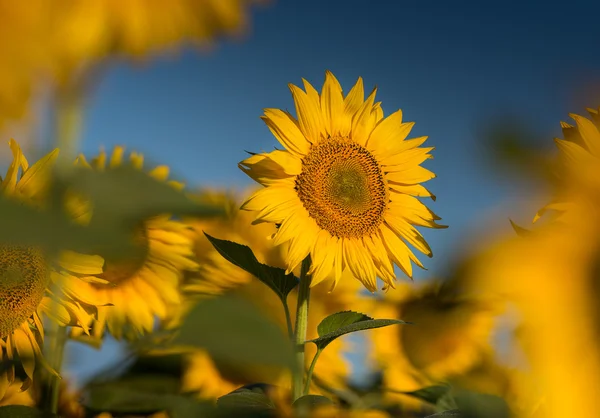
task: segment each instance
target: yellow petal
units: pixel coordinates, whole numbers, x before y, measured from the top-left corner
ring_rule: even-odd
[[[363,146],[365,146],[371,132],[375,125],[375,115],[372,111],[377,89],[375,88],[364,103],[361,106],[353,116],[351,126],[351,139],[355,142]]]
[[[578,129],[579,133],[583,139],[587,147],[592,154],[600,158],[600,133],[598,129],[594,123],[588,119],[584,117],[573,114],[569,114],[576,122]]]
[[[162,165],[156,167],[148,173],[149,175],[157,180],[162,181],[166,181],[169,175],[169,167]]]
[[[360,108],[364,102],[364,90],[363,81],[360,76],[357,81],[348,94],[344,100],[344,109],[347,117],[351,120],[354,115]]]
[[[116,146],[114,149],[110,159],[109,166],[110,168],[114,168],[121,165],[123,160],[124,151],[124,147],[120,146]]]
[[[419,232],[405,220],[388,212],[385,215],[385,224],[391,228],[395,233],[408,242],[414,247],[429,257],[432,257],[432,252],[428,244]]]
[[[67,250],[61,251],[59,263],[64,269],[74,273],[88,275],[103,274],[104,260],[101,256],[93,255],[87,255]]]
[[[385,224],[380,227],[380,234],[381,240],[388,252],[393,262],[410,278],[412,278],[412,266],[409,254],[411,252],[407,245]]]
[[[39,160],[28,169],[24,173],[17,185],[17,190],[27,196],[35,196],[44,190],[47,186],[53,165],[60,150],[56,149]]]
[[[300,157],[302,157],[307,154],[311,144],[308,134],[297,125],[295,120],[282,110],[278,109],[265,109],[264,114],[261,118],[278,141],[289,151]],[[305,101],[308,101],[304,92],[297,88],[304,96]]]
[[[333,137],[340,135],[340,132],[343,126],[344,110],[344,100],[341,86],[336,78],[330,71],[326,71],[326,76],[320,99],[320,105],[323,115],[325,128],[328,134]]]
[[[326,134],[323,123],[321,111],[319,103],[315,103],[305,92],[295,85],[289,84],[290,89],[294,100],[300,129],[307,140],[312,144],[314,144],[321,140]]]
[[[385,175],[386,179],[393,182],[408,185],[420,183],[427,181],[436,177],[436,175],[431,171],[420,166],[415,166],[404,170],[395,172],[390,172]]]
[[[346,261],[346,265],[352,273],[369,291],[373,292],[377,290],[375,266],[372,259],[363,245],[355,239],[349,238],[343,239],[344,255]]]

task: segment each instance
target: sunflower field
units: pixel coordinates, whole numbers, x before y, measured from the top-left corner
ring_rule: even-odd
[[[0,323],[0,418],[58,417],[67,418],[338,418],[597,418],[600,398],[600,92],[594,88],[600,65],[596,55],[595,4],[571,20],[548,4],[541,8],[510,1],[495,5],[372,1],[196,0],[0,0]]]

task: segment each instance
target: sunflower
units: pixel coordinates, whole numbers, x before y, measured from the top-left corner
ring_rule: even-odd
[[[215,37],[240,33],[246,28],[248,7],[256,1],[248,0],[177,0],[166,2],[160,2],[145,0],[134,0],[123,2],[116,0],[100,0],[92,2],[82,2],[70,0],[59,0],[51,12],[47,20],[52,24],[51,41],[56,62],[69,70],[77,70],[83,65],[96,62],[110,56],[132,56],[137,58],[165,51],[171,51],[186,43],[201,45],[209,44]]]
[[[89,343],[99,344],[106,327],[116,339],[126,338],[131,339],[151,331],[154,327],[155,317],[165,318],[167,314],[167,306],[180,304],[179,283],[184,270],[194,270],[199,266],[193,261],[192,240],[185,235],[187,227],[179,221],[174,220],[168,215],[162,215],[145,220],[139,229],[135,231],[134,240],[139,251],[130,259],[107,259],[104,271],[96,282],[70,281],[66,283],[67,291],[86,303],[99,303],[113,306],[103,306],[98,308],[98,318],[90,323],[93,339],[87,339]],[[89,164],[83,155],[78,157],[77,164],[90,169],[105,170],[121,165],[123,161],[124,149],[116,146],[107,165],[107,155],[103,151]],[[88,221],[94,209],[85,204],[81,205],[73,204],[71,208],[79,208],[80,212],[73,212],[81,223]],[[159,166],[150,171],[147,175],[162,181],[167,181],[169,171],[166,166]],[[131,164],[138,169],[143,168],[143,156],[132,152],[130,158]],[[72,337],[81,337],[81,331],[74,329]],[[180,183],[169,181],[174,187],[182,188]],[[77,202],[85,201],[84,197],[78,197]]]
[[[262,119],[285,149],[253,155],[240,163],[240,169],[265,187],[252,195],[243,205],[243,209],[257,211],[255,223],[268,222],[280,225],[272,237],[275,244],[290,243],[285,262],[288,272],[292,271],[310,254],[313,286],[333,275],[333,287],[337,284],[345,267],[371,291],[375,291],[377,276],[385,282],[385,287],[395,286],[394,262],[407,276],[412,277],[412,262],[423,267],[406,243],[430,257],[432,251],[415,226],[442,228],[435,221],[440,219],[415,197],[434,197],[420,184],[435,177],[432,172],[419,165],[430,157],[431,148],[419,148],[428,137],[405,140],[414,123],[403,123],[400,109],[384,119],[380,102],[375,102],[376,88],[365,101],[361,77],[345,97],[339,83],[331,72],[327,72],[321,95],[304,79],[305,91],[294,85],[289,85],[296,107],[297,119],[287,112],[277,109],[266,109]]]
[[[208,241],[203,232],[221,239],[232,240],[250,247],[260,262],[277,267],[284,267],[284,248],[273,244],[263,237],[274,232],[275,226],[271,224],[249,225],[254,214],[239,210],[238,199],[232,194],[212,192],[213,200],[229,210],[226,219],[206,219],[186,220],[194,232],[196,245],[196,252],[201,268],[186,279],[183,287],[187,301],[195,301],[199,298],[221,293],[226,290],[231,291],[255,304],[263,312],[280,326],[283,332],[287,332],[284,311],[278,297],[266,286],[248,273],[230,263],[219,254]],[[213,398],[226,394],[245,384],[265,381],[285,386],[289,384],[288,379],[277,372],[253,368],[246,370],[228,370],[222,365],[215,364],[204,351],[196,351],[187,355],[187,365],[183,378],[183,391],[196,392],[200,397]],[[317,286],[312,293],[307,338],[317,338],[316,327],[325,316],[343,310],[349,310],[358,297],[359,283],[351,280],[345,280],[334,294],[329,293],[329,286]],[[341,387],[349,372],[349,368],[342,355],[347,346],[344,340],[336,340],[328,346],[321,356],[314,373],[324,384],[334,387]],[[296,293],[294,290],[288,298],[290,311],[295,313]],[[313,344],[306,346],[308,364],[316,350]],[[312,391],[319,391],[315,385]]]
[[[37,360],[43,365],[47,366],[41,354],[44,332],[42,313],[64,326],[77,326],[82,332],[87,333],[87,324],[95,313],[96,304],[92,301],[88,307],[84,309],[79,300],[68,294],[58,287],[64,280],[79,281],[87,280],[89,275],[101,273],[104,260],[100,257],[80,255],[71,251],[62,251],[55,261],[38,248],[4,243],[0,247],[0,274],[3,278],[0,282],[0,359],[3,369],[0,373],[0,399],[15,377],[15,363],[21,363],[27,376],[21,388],[26,389],[31,384]],[[13,155],[13,160],[0,186],[5,196],[28,205],[42,207],[50,170],[59,150],[51,152],[30,167],[19,146],[15,141],[11,139],[10,144]]]
[[[370,301],[370,313],[377,317],[397,318],[415,323],[412,325],[385,328],[369,333],[374,345],[373,355],[376,365],[383,370],[384,386],[397,391],[412,391],[465,373],[478,364],[491,352],[490,337],[496,310],[475,300],[463,300],[446,292],[434,281],[417,290],[407,286],[401,287],[399,292],[387,293],[384,298]]]
[[[559,150],[559,172],[560,182],[558,192],[554,200],[538,211],[534,218],[534,223],[543,216],[559,221],[569,222],[569,217],[577,217],[579,209],[583,206],[590,204],[596,207],[600,197],[600,117],[599,110],[588,109],[591,119],[574,114],[569,115],[575,120],[575,126],[565,122],[560,122],[564,139],[555,138],[555,142]]]

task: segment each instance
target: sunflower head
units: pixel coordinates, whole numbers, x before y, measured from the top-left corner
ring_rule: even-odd
[[[156,319],[163,319],[167,317],[167,307],[177,305],[181,302],[179,285],[184,271],[197,269],[199,265],[193,260],[192,241],[188,236],[188,227],[179,221],[166,214],[144,220],[131,234],[131,243],[135,250],[128,254],[126,258],[120,257],[106,260],[104,271],[95,274],[86,281],[72,280],[67,283],[70,292],[78,297],[83,304],[110,305],[98,307],[98,319],[90,322],[93,332],[93,338],[86,341],[98,345],[106,328],[115,337],[133,339],[152,330]],[[109,156],[103,151],[89,162],[81,155],[76,163],[83,167],[100,171],[109,170],[124,164],[125,149],[117,146]],[[79,210],[74,212],[78,221],[85,222],[93,215],[93,207],[86,202],[85,197],[79,195],[70,208]],[[169,170],[167,166],[158,166],[148,172],[149,176],[166,183],[180,190],[183,184],[168,180]],[[132,152],[129,157],[129,164],[138,169],[143,170],[143,156]],[[72,336],[81,337],[81,331],[75,330]]]
[[[481,301],[460,299],[443,291],[437,283],[431,283],[418,290],[409,285],[399,288],[399,292],[389,292],[382,298],[369,302],[370,310],[377,317],[395,318],[412,322],[413,325],[386,328],[372,332],[374,348],[373,357],[378,368],[381,368],[386,386],[399,391],[411,391],[464,374],[480,362],[491,349],[489,341],[497,309]]]
[[[376,88],[365,100],[362,78],[358,80],[346,96],[333,73],[327,72],[321,93],[304,79],[304,89],[290,85],[296,108],[297,117],[278,109],[266,109],[262,119],[284,148],[267,153],[255,154],[240,163],[240,169],[265,187],[252,195],[241,208],[257,212],[255,223],[267,222],[278,224],[278,229],[273,235],[274,244],[289,243],[285,262],[288,272],[294,270],[309,254],[312,261],[310,272],[313,286],[332,276],[334,287],[340,279],[343,271],[347,269],[371,291],[376,290],[378,277],[384,281],[386,288],[395,284],[394,263],[408,276],[412,276],[412,262],[423,267],[407,244],[431,257],[431,250],[415,226],[437,228],[444,227],[436,223],[440,218],[420,202],[416,197],[435,197],[420,184],[436,176],[419,164],[432,157],[429,153],[433,148],[420,148],[427,138],[406,139],[414,123],[403,123],[400,110],[384,118],[381,102],[375,102]]]
[[[285,245],[277,246],[265,238],[276,231],[276,227],[270,223],[248,226],[256,214],[239,209],[239,197],[231,193],[214,191],[197,197],[205,202],[213,202],[221,207],[230,208],[224,218],[197,219],[187,219],[195,244],[195,252],[201,267],[187,276],[183,286],[185,299],[183,304],[170,311],[176,316],[181,317],[198,297],[210,297],[228,291],[255,304],[264,314],[279,325],[283,333],[287,332],[285,316],[279,299],[273,291],[247,272],[233,265],[216,251],[204,234],[246,245],[252,249],[259,262],[276,267],[285,267]],[[197,392],[201,397],[218,397],[241,385],[259,381],[287,385],[287,376],[281,377],[281,371],[250,368],[246,370],[229,370],[221,364],[216,364],[205,352],[197,351],[187,354],[187,366],[184,376],[184,385],[191,391]],[[330,294],[327,284],[315,287],[311,295],[311,310],[309,314],[309,339],[318,337],[316,330],[318,323],[327,315],[351,308],[356,301],[360,284],[356,281],[345,280],[334,294]],[[335,340],[323,353],[315,371],[316,375],[330,387],[341,387],[349,369],[342,355],[346,347],[344,340]],[[288,298],[290,312],[294,313],[296,296],[293,291]],[[308,361],[314,355],[316,348],[312,344],[306,347]],[[180,318],[175,318],[168,323],[175,326]]]

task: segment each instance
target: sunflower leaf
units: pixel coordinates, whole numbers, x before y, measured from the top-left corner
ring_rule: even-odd
[[[226,364],[233,369],[253,365],[273,366],[279,368],[291,367],[293,363],[293,352],[291,343],[284,335],[278,326],[262,315],[254,305],[247,301],[238,297],[228,295],[199,302],[185,318],[173,342],[176,345],[200,347],[208,352],[215,362]]]
[[[401,392],[407,395],[414,397],[431,404],[437,404],[439,400],[449,393],[451,387],[447,385],[434,385],[413,391],[407,392]]]
[[[237,411],[243,410],[246,412],[264,412],[268,414],[271,412],[275,412],[275,406],[271,399],[259,388],[241,388],[232,392],[217,399],[217,407],[232,414]]]
[[[309,394],[310,395],[305,395],[301,397],[294,401],[292,406],[295,408],[301,408],[305,407],[309,409],[317,408],[317,407],[329,405],[333,405],[333,401],[325,396]]]
[[[260,263],[250,248],[247,246],[230,241],[215,238],[205,233],[206,236],[214,247],[226,260],[256,277],[276,293],[283,303],[287,303],[287,296],[298,284],[298,279],[292,274],[285,274],[285,269],[270,266]]]
[[[58,417],[58,415],[47,412],[44,412],[33,407],[26,406],[22,405],[9,405],[7,406],[0,406],[0,418],[51,418]]]
[[[374,319],[364,314],[351,311],[342,311],[330,315],[321,321],[317,328],[319,338],[306,341],[316,343],[318,348],[323,349],[330,343],[337,338],[346,334],[365,330],[378,328],[398,324],[411,324],[405,321],[390,319]]]
[[[105,217],[114,217],[121,222],[133,224],[152,216],[168,213],[178,215],[207,216],[214,216],[223,212],[213,205],[204,205],[189,198],[185,194],[166,183],[158,180],[140,170],[127,166],[119,166],[105,171],[99,171],[82,168],[75,168],[66,179],[67,183],[73,190],[83,194],[92,201],[94,212],[94,217],[100,213]]]

